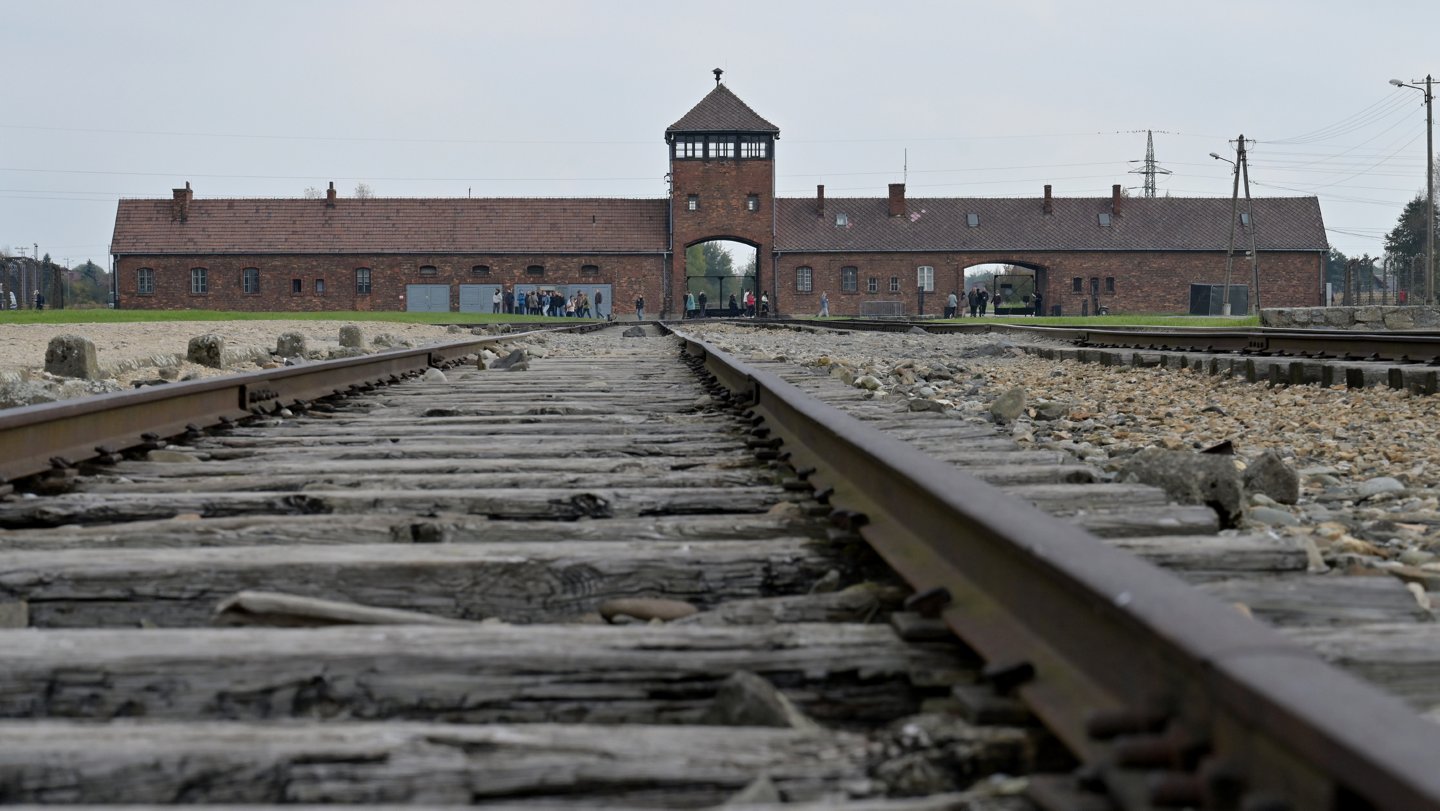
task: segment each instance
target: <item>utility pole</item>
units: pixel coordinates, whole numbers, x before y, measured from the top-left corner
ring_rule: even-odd
[[[1250,238],[1250,250],[1252,270],[1253,311],[1258,315],[1261,307],[1259,270],[1258,272],[1258,254],[1255,235],[1257,224],[1253,209],[1248,172],[1248,159],[1243,134],[1238,144],[1238,167],[1243,174],[1245,194],[1249,219],[1248,229]]]
[[[1237,213],[1240,176],[1240,165],[1237,160],[1234,164],[1232,191],[1232,204],[1230,220],[1230,230],[1226,261],[1226,266],[1222,296],[1222,316],[1231,316],[1230,290],[1233,268],[1235,233],[1238,218]],[[1243,133],[1239,135],[1238,143],[1243,151],[1244,139]]]
[[[1431,75],[1427,74],[1425,80],[1425,91],[1424,96],[1427,112],[1427,212],[1426,253],[1428,290],[1433,303],[1435,287],[1435,276],[1436,270],[1434,254],[1435,223],[1434,216],[1435,195],[1434,188],[1435,171],[1434,166],[1433,127],[1433,92]]]

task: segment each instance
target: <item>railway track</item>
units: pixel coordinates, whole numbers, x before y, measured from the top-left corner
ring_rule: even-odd
[[[616,328],[588,343],[557,337],[521,371],[478,370],[464,362],[483,342],[460,344],[0,415],[16,491],[0,505],[0,617],[28,629],[0,631],[0,797],[8,802],[408,802],[699,807],[734,800],[884,807],[1440,808],[1440,785],[1429,764],[1438,733],[1399,703],[1337,672],[1289,641],[1091,535],[1158,557],[1186,557],[1156,541],[1160,526],[1200,534],[1214,519],[1134,487],[1091,483],[1081,467],[970,435],[969,478],[947,462],[934,425],[868,411],[843,416],[766,369],[741,363],[697,339],[621,338]],[[890,436],[866,426],[884,416]],[[935,438],[929,453],[906,442]]]

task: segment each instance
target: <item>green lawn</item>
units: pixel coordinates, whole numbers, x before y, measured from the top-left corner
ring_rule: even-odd
[[[141,310],[72,309],[68,310],[0,310],[0,324],[51,324],[196,321],[265,320],[363,321],[442,324],[461,323],[529,322],[570,322],[585,319],[553,318],[482,313],[426,313],[391,311],[329,312],[234,312],[207,310]]]
[[[1071,316],[1049,317],[999,316],[988,319],[995,322],[1021,325],[1052,326],[1081,326],[1101,328],[1108,327],[1152,326],[1213,327],[1251,328],[1259,326],[1259,316],[1208,317],[1167,315],[1105,315],[1101,316]],[[958,323],[969,319],[952,319]]]

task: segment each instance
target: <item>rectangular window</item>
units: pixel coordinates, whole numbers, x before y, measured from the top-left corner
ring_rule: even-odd
[[[486,276],[490,274],[492,269],[487,265],[476,265],[472,267],[472,275]]]
[[[707,157],[711,159],[729,159],[734,157],[735,142],[733,136],[712,136],[707,139]]]
[[[356,288],[356,293],[360,295],[369,295],[372,291],[372,280],[371,269],[367,268],[357,268],[355,272]]]
[[[314,284],[314,288],[316,296],[323,296],[325,293],[325,279],[315,279]]]
[[[756,194],[749,194],[746,199],[746,210],[750,212],[757,212],[759,209],[759,196]]]
[[[848,215],[844,213],[837,213],[835,219],[835,225],[837,228],[848,227],[849,225]]]
[[[869,277],[867,280],[867,292],[872,293],[878,292],[879,281],[877,277]]]
[[[917,269],[917,287],[926,292],[934,292],[934,270],[932,266],[919,266]]]
[[[704,143],[703,138],[696,136],[677,136],[675,142],[675,157],[683,159],[698,159],[703,157],[703,149]]]
[[[692,211],[697,211],[699,206],[699,194],[689,194],[687,197],[687,210]]]
[[[599,265],[587,264],[582,266],[581,273],[587,275],[597,275],[600,271]]]
[[[526,268],[526,275],[541,276],[544,272],[544,267],[540,265],[531,265]]]
[[[1102,212],[1098,214],[1098,222],[1101,227],[1110,227],[1112,222],[1111,212]]]
[[[244,294],[258,294],[260,280],[258,268],[244,268],[242,276],[242,286]]]
[[[208,294],[208,271],[204,268],[192,268],[191,273],[191,294]]]
[[[1243,226],[1248,228],[1251,224],[1251,217],[1250,213],[1246,212],[1240,212],[1240,224]]]
[[[813,273],[812,268],[805,266],[796,268],[796,288],[797,292],[806,293],[812,292],[813,288]]]
[[[858,292],[858,268],[851,266],[841,267],[841,288],[842,292]]]
[[[978,213],[967,213],[967,227],[978,227],[979,223],[979,217]]]
[[[891,276],[889,283],[889,292],[899,292],[900,288],[900,278],[897,276]]]
[[[438,273],[438,267],[430,265],[426,265],[419,268],[419,274],[422,276],[436,276]]]
[[[154,291],[154,271],[150,268],[141,268],[137,270],[137,294],[142,295],[153,295]]]
[[[296,278],[292,280],[292,295],[298,295],[303,293],[303,280]]]
[[[1079,293],[1083,292],[1083,277],[1074,277],[1072,280],[1072,292]]]
[[[761,159],[769,157],[769,138],[765,137],[744,137],[741,141],[741,158],[751,158]]]

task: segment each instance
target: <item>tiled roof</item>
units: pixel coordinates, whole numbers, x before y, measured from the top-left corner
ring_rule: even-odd
[[[332,209],[324,199],[195,199],[190,203],[187,222],[173,221],[171,199],[132,199],[119,201],[111,250],[113,254],[263,253],[441,253],[512,252],[535,253],[659,253],[668,249],[668,200],[658,199],[443,198],[439,199],[341,198]]]
[[[1113,217],[1109,226],[1100,226],[1098,215],[1111,211],[1111,197],[1099,198],[1053,198],[1053,214],[1043,214],[1041,198],[935,198],[907,200],[908,216],[890,218],[887,198],[828,198],[824,218],[817,215],[815,199],[777,199],[777,251],[912,251],[935,250],[974,251],[1225,250],[1229,240],[1231,200],[1223,198],[1122,198],[1121,214]],[[1267,198],[1253,200],[1257,250],[1326,250],[1327,242],[1317,197]],[[1243,226],[1236,229],[1236,249],[1248,248],[1249,236]],[[837,228],[835,215],[845,214],[849,224]],[[978,226],[967,226],[968,214],[978,214]]]
[[[778,134],[779,129],[756,113],[724,85],[718,85],[688,112],[666,130],[667,135],[678,132],[758,132]]]

